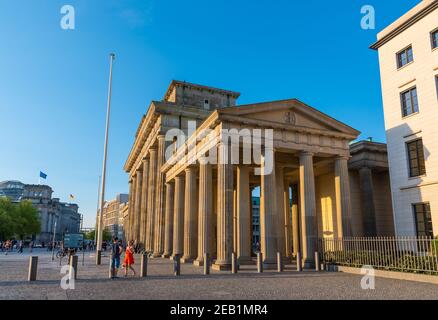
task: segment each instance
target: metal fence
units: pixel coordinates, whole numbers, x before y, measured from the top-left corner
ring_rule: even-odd
[[[328,264],[355,267],[361,267],[368,264],[376,269],[406,272],[433,274],[438,275],[438,239],[426,237],[350,237],[352,238],[330,239],[320,239],[318,242],[318,250],[321,255],[321,259],[324,264]]]

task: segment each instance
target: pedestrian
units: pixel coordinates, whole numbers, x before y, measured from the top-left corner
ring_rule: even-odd
[[[29,246],[30,252],[31,254],[33,250],[34,242],[33,241],[30,241]]]
[[[23,253],[23,249],[24,245],[22,240],[20,240],[18,245],[18,249],[17,253]]]
[[[121,248],[119,244],[118,239],[119,238],[115,237],[111,246],[111,277],[112,279],[117,278],[118,268],[119,270],[120,264],[120,256],[122,252]]]
[[[129,276],[128,275],[128,269],[129,269],[133,272],[133,276],[136,276],[136,272],[134,268],[132,266],[134,263],[134,242],[132,239],[128,244],[126,248],[123,266],[125,270],[125,277]]]

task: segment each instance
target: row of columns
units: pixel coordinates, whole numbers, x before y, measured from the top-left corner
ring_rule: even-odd
[[[218,144],[217,188],[213,187],[212,165],[201,161],[199,165],[187,167],[183,174],[166,183],[164,175],[158,170],[164,162],[164,140],[159,139],[158,148],[150,148],[148,157],[143,159],[142,165],[130,182],[129,230],[128,239],[138,239],[153,256],[171,257],[175,255],[182,255],[182,262],[193,262],[197,265],[202,265],[205,253],[212,254],[216,249],[216,259],[213,269],[218,270],[230,269],[231,263],[231,252],[236,252],[239,263],[251,262],[251,203],[250,168],[245,166],[236,166],[236,190],[234,191],[234,173],[230,158],[231,154],[223,143]],[[274,165],[272,172],[267,172],[262,159],[260,215],[261,248],[265,267],[275,266],[277,262],[277,251],[288,257],[301,251],[304,267],[313,267],[318,235],[317,229],[314,164],[312,153],[302,152],[299,157],[299,184],[292,184],[292,206],[290,206],[289,185],[284,178],[284,168]],[[347,157],[336,157],[335,162],[335,186],[338,230],[339,236],[350,234],[350,197]],[[216,239],[216,248],[213,247]]]

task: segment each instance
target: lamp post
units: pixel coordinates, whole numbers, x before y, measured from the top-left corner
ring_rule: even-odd
[[[54,225],[53,231],[52,248],[52,261],[54,261],[55,251],[55,244],[56,230],[57,220],[55,220]]]
[[[115,54],[111,52],[110,57],[110,67],[109,82],[108,93],[107,106],[106,125],[105,134],[104,151],[102,173],[102,178],[100,200],[100,205],[98,225],[97,241],[96,264],[101,265],[102,240],[103,234],[103,210],[105,195],[105,190],[106,168],[107,156],[108,136],[110,120],[110,111],[112,88],[112,73],[113,63],[115,58]]]

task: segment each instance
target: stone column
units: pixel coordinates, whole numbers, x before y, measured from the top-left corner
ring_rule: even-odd
[[[140,167],[137,171],[136,176],[137,176],[136,183],[135,203],[134,212],[134,241],[139,242],[140,228],[141,206],[141,202],[142,180],[142,172]]]
[[[228,144],[229,143],[221,142],[218,145],[218,158],[217,199],[217,258],[215,264],[211,267],[215,270],[227,270],[231,269],[231,257],[233,242],[233,166],[231,163],[231,149]]]
[[[292,184],[292,239],[293,253],[296,258],[297,253],[300,252],[300,235],[299,202],[299,190],[298,185],[294,184],[293,186]]]
[[[148,196],[147,191],[148,193],[148,186],[147,188],[148,183],[149,171],[149,159],[147,158],[143,158],[142,160],[143,166],[143,170],[141,198],[140,221],[140,233],[139,240],[140,244],[143,248],[145,247],[146,235],[146,228],[147,210]]]
[[[213,214],[213,202],[212,170],[211,164],[206,163],[201,163],[199,169],[199,195],[198,218],[198,256],[194,263],[194,264],[199,266],[203,265],[205,253],[211,254],[210,247],[210,239],[213,235],[211,231],[211,222]]]
[[[194,167],[189,167],[185,169],[185,195],[184,218],[184,253],[183,257],[181,261],[183,263],[193,262],[197,255],[197,241],[198,223],[197,219],[198,215],[198,204],[197,183],[196,179],[197,169]]]
[[[284,224],[285,246],[285,253],[286,257],[291,257],[292,249],[292,239],[291,232],[292,234],[291,217],[291,208],[289,187],[289,182],[285,180],[283,182],[283,189],[284,211]]]
[[[301,208],[300,212],[301,216],[301,237],[302,259],[304,268],[313,268],[314,264],[314,253],[316,248],[317,234],[316,208],[315,195],[315,183],[313,163],[313,154],[308,152],[304,152],[300,154],[300,166],[299,170],[300,174],[300,189],[299,193],[300,197],[300,204]]]
[[[278,221],[276,230],[277,238],[277,251],[280,252],[284,257],[286,254],[285,225],[286,225],[285,219],[284,186],[284,168],[278,164],[276,167],[276,184],[277,206],[277,221]]]
[[[377,235],[376,226],[375,208],[375,204],[373,190],[373,184],[372,169],[368,167],[361,167],[359,170],[359,175],[361,195],[361,202],[363,217],[363,230],[364,236],[371,237]]]
[[[172,252],[173,244],[173,240],[174,206],[174,196],[175,192],[174,187],[174,182],[166,183],[166,200],[165,223],[164,247],[163,258],[167,258],[171,256]]]
[[[335,158],[335,187],[336,199],[337,221],[337,231],[338,238],[346,237],[351,236],[351,214],[350,191],[349,179],[348,164],[348,157],[341,157],[343,156]]]
[[[133,240],[135,235],[134,234],[134,227],[135,215],[134,217],[135,211],[135,205],[136,185],[136,175],[135,173],[132,177],[131,184],[131,188],[129,204],[129,209],[128,207],[129,213],[129,240]],[[103,208],[101,213],[99,214],[103,214]]]
[[[163,135],[158,136],[158,140],[157,168],[157,185],[156,194],[155,221],[155,230],[154,235],[155,239],[154,244],[154,256],[157,257],[162,255],[164,250],[164,235],[165,213],[165,175],[161,172],[161,168],[165,161],[165,151],[166,147],[164,134]]]
[[[246,264],[251,263],[251,221],[250,206],[251,202],[250,198],[249,175],[249,167],[241,165],[237,167],[237,203],[236,207],[237,215],[237,257],[240,264]]]
[[[149,252],[153,252],[154,246],[154,235],[155,215],[154,215],[156,203],[156,189],[157,167],[157,149],[152,148],[149,150],[150,156],[149,169],[148,196],[148,200],[146,228],[146,250]]]
[[[278,228],[277,204],[278,198],[276,191],[276,179],[275,160],[275,156],[272,156],[273,164],[264,164],[265,160],[262,160],[261,169],[261,187],[260,210],[260,230],[261,250],[263,258],[263,262],[264,268],[268,268],[271,269],[276,267],[277,259],[277,233],[276,229]],[[267,152],[273,152],[273,150],[265,149],[265,156]],[[267,171],[272,168],[271,172]]]
[[[184,202],[185,192],[184,178],[181,176],[176,176],[175,179],[174,207],[174,212],[173,247],[173,251],[172,256],[179,255],[183,254],[184,234]]]

